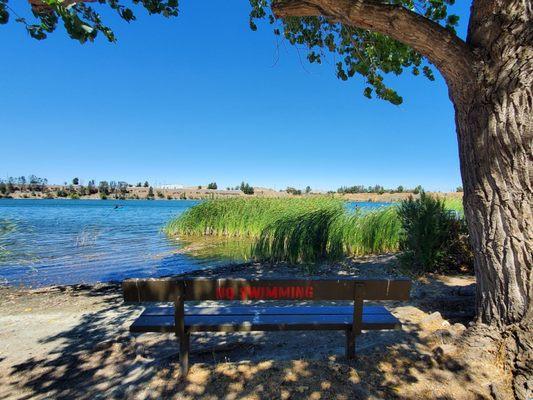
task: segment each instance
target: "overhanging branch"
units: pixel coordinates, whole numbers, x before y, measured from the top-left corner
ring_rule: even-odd
[[[458,88],[466,81],[473,79],[472,66],[474,62],[474,56],[468,45],[454,34],[438,24],[426,18],[399,5],[384,4],[376,1],[368,0],[273,0],[272,7],[275,16],[279,18],[292,17],[322,16],[332,21],[347,25],[382,33],[410,46],[423,55],[438,68],[443,75],[451,89]]]

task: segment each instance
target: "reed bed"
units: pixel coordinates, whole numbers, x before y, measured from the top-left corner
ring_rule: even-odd
[[[333,259],[345,256],[387,253],[397,251],[401,227],[394,206],[368,211],[362,210],[348,211],[343,201],[327,197],[271,199],[265,198],[241,199],[218,199],[210,200],[193,207],[167,225],[164,231],[171,236],[214,236],[253,239],[252,254],[255,259],[274,262],[285,261],[293,263],[311,263],[326,259]]]
[[[463,203],[462,197],[445,197],[444,200],[444,205],[447,210],[454,211],[461,215],[463,215],[464,214]]]

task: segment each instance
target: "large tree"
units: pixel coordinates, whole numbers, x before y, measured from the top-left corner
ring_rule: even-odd
[[[307,49],[309,61],[320,63],[328,51],[337,54],[336,74],[343,80],[359,74],[367,81],[364,96],[374,96],[398,104],[402,102],[401,96],[385,84],[384,75],[390,73],[399,74],[408,69],[414,74],[433,79],[432,65],[438,69],[448,85],[450,98],[454,106],[464,193],[464,206],[475,256],[478,322],[499,333],[508,345],[508,360],[515,373],[514,388],[517,398],[527,398],[527,380],[531,378],[533,349],[531,328],[533,324],[532,297],[533,238],[532,149],[533,9],[532,0],[472,0],[466,41],[457,36],[454,29],[459,19],[448,12],[453,0],[251,0],[250,26],[256,29],[255,19],[266,18],[274,25],[274,33],[283,37],[291,43]],[[16,16],[15,21],[22,23],[33,38],[42,39],[54,30],[60,18],[71,37],[85,43],[102,33],[111,41],[116,40],[112,30],[103,23],[91,0],[29,0],[36,21]],[[122,3],[142,4],[150,13],[174,16],[178,13],[177,0],[97,0],[97,7],[109,6],[128,22],[135,19],[133,11]],[[0,23],[7,23],[14,10],[9,7],[8,0],[0,0]]]

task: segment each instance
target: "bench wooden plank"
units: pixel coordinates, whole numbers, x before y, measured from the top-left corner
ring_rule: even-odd
[[[185,315],[254,315],[259,314],[282,315],[296,315],[300,314],[325,315],[353,315],[353,305],[345,306],[322,306],[312,305],[290,306],[195,306],[191,306],[185,305]],[[146,308],[141,315],[144,316],[151,315],[155,316],[162,315],[174,315],[174,306],[156,306]],[[364,306],[364,314],[391,314],[384,306]]]
[[[329,315],[307,314],[272,315],[266,314],[259,314],[255,315],[185,315],[185,328],[190,332],[209,331],[233,332],[238,331],[266,331],[289,330],[345,330],[351,328],[353,320],[352,314]],[[175,332],[175,321],[173,315],[142,315],[130,327],[131,332]],[[400,322],[389,312],[381,314],[368,314],[363,312],[362,330],[371,330],[394,329],[401,327]]]
[[[160,278],[156,279],[127,279],[123,283],[124,300],[130,302],[164,302],[175,301],[177,282],[182,282],[185,287],[185,300],[190,301],[217,300],[254,300],[265,299],[288,300],[354,300],[354,289],[357,285],[364,284],[365,290],[365,300],[408,300],[411,285],[411,281],[407,279],[356,279],[350,278],[328,279],[297,279],[293,280],[281,279],[219,279],[197,278],[191,279]],[[305,289],[302,295],[302,290],[293,290],[290,288]],[[229,292],[234,296],[228,297]]]

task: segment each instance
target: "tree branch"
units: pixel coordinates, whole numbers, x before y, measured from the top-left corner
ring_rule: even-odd
[[[410,46],[423,55],[440,70],[455,95],[459,95],[461,89],[466,81],[475,79],[472,67],[475,61],[474,54],[466,43],[454,34],[438,24],[400,5],[385,4],[374,0],[273,0],[272,9],[275,16],[279,18],[294,17],[322,16],[334,22],[382,33]]]

